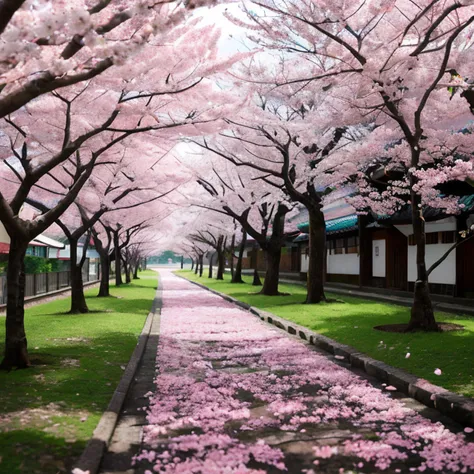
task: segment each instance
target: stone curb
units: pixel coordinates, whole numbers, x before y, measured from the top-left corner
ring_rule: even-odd
[[[344,361],[353,367],[364,370],[368,375],[373,376],[379,380],[395,387],[401,392],[406,394],[428,407],[433,408],[464,426],[474,427],[474,399],[469,398],[449,391],[403,370],[394,367],[372,358],[350,346],[339,343],[327,337],[314,332],[309,329],[279,317],[271,313],[258,309],[196,282],[189,280],[175,272],[175,275],[197,285],[250,312],[261,319],[291,334],[297,336],[311,344],[331,354],[344,357]]]
[[[149,336],[154,318],[160,314],[162,305],[162,293],[163,289],[161,279],[159,279],[156,293],[150,313],[148,315],[136,346],[119,383],[106,410],[103,414],[98,424],[93,433],[92,437],[88,442],[79,460],[75,463],[74,467],[91,474],[97,474],[99,470],[102,459],[108,447],[113,435],[128,391],[132,383],[138,367],[143,356]]]

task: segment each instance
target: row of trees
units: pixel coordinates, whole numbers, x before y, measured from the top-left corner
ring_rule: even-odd
[[[285,220],[297,205],[308,210],[310,227],[307,304],[324,301],[324,262],[326,251],[324,205],[350,192],[349,202],[361,213],[370,213],[375,217],[391,215],[408,206],[411,210],[414,238],[417,249],[417,276],[409,329],[438,330],[429,293],[429,276],[448,254],[428,268],[426,264],[425,210],[436,207],[446,214],[460,214],[459,196],[472,193],[474,174],[472,118],[474,92],[468,78],[472,63],[474,8],[472,1],[423,1],[400,0],[380,1],[254,0],[242,4],[243,15],[228,15],[231,21],[248,31],[248,37],[261,48],[251,61],[233,73],[250,99],[249,104],[227,119],[227,127],[216,134],[190,142],[201,150],[202,159],[195,168],[196,179],[206,193],[195,204],[233,219],[257,242],[266,255],[267,269],[263,294],[278,295],[278,270]],[[473,235],[466,222],[450,252]]]
[[[181,178],[159,164],[178,136],[202,133],[230,106],[207,78],[226,68],[228,60],[217,57],[218,29],[199,26],[198,17],[189,14],[197,7],[215,3],[202,0],[184,2],[168,0],[150,3],[138,0],[128,3],[125,9],[117,2],[84,0],[68,4],[53,2],[2,2],[0,6],[0,156],[1,162],[0,219],[11,239],[8,266],[7,306],[5,352],[0,368],[25,367],[29,365],[24,319],[24,257],[29,242],[52,225],[59,225],[68,238],[71,246],[73,285],[72,311],[86,311],[81,279],[81,261],[76,260],[78,239],[83,235],[92,236],[101,256],[102,280],[100,296],[108,295],[109,260],[115,258],[117,278],[120,284],[122,256],[127,275],[136,261],[137,233],[145,226],[152,226],[165,212],[146,205],[159,200],[175,189]],[[37,212],[29,216],[25,206],[32,206]]]
[[[262,293],[277,296],[281,249],[286,235],[285,222],[302,206],[309,212],[310,232],[307,304],[324,301],[325,227],[323,205],[349,191],[356,210],[385,216],[411,205],[418,269],[410,329],[437,330],[428,289],[429,272],[425,257],[424,211],[429,205],[450,213],[459,213],[458,194],[470,192],[474,177],[470,120],[474,104],[472,87],[467,78],[472,63],[474,14],[472,0],[358,0],[350,3],[344,0],[254,0],[241,3],[241,12],[227,18],[247,34],[255,49],[226,58],[219,48],[219,30],[200,24],[198,7],[218,2],[165,0],[151,3],[134,0],[125,9],[117,2],[80,0],[68,6],[46,2],[3,2],[0,6],[0,157],[1,161],[0,218],[11,239],[8,268],[8,295],[5,356],[1,368],[29,366],[24,320],[24,257],[29,241],[56,224],[66,234],[75,253],[79,237],[92,238],[101,256],[102,279],[100,295],[108,294],[110,260],[114,260],[119,285],[122,264],[129,275],[139,247],[156,243],[157,235],[189,234],[188,252],[201,261],[204,252],[215,254],[218,278],[222,276],[226,250],[242,253],[248,235],[265,251],[268,265]],[[79,260],[74,266],[72,311],[85,311]],[[184,138],[188,144],[180,146],[177,159],[176,143]],[[26,213],[27,205],[36,209],[33,215]],[[163,224],[163,217],[169,217],[174,224]],[[215,81],[231,68],[225,80]]]

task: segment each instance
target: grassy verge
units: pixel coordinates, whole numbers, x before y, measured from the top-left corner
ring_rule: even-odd
[[[23,473],[54,474],[68,471],[72,463],[81,453],[108,404],[134,348],[152,303],[157,285],[156,273],[152,271],[140,273],[140,279],[119,288],[111,287],[112,296],[108,298],[96,298],[97,289],[87,290],[87,300],[91,313],[84,315],[73,315],[65,314],[69,306],[69,298],[59,300],[29,308],[26,312],[26,327],[30,354],[33,365],[30,369],[0,374],[0,472],[12,474]],[[0,318],[0,351],[3,352],[4,329],[4,318]]]
[[[400,334],[381,332],[373,329],[374,326],[393,323],[406,323],[409,319],[409,308],[397,305],[376,302],[359,298],[334,295],[341,303],[335,303],[315,305],[303,305],[305,290],[301,285],[280,285],[281,291],[291,293],[291,296],[268,297],[254,294],[257,290],[249,284],[231,285],[227,274],[224,281],[211,280],[205,277],[200,278],[190,271],[180,271],[179,274],[191,280],[197,281],[209,287],[318,332],[342,343],[352,346],[374,358],[403,369],[449,390],[474,397],[474,318],[468,316],[436,313],[437,320],[456,323],[465,327],[465,331],[444,333],[419,333]],[[443,371],[441,377],[434,374],[436,367]],[[407,352],[412,355],[406,359]],[[249,282],[250,278],[244,279]]]

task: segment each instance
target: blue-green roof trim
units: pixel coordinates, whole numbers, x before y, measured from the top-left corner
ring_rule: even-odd
[[[358,229],[358,217],[356,214],[347,216],[326,221],[326,232],[329,234],[354,230]],[[298,225],[298,229],[303,233],[309,233],[309,221]]]

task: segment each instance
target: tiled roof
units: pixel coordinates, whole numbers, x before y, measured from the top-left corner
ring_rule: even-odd
[[[391,216],[385,215],[373,216],[380,221],[390,219],[391,223],[411,222],[412,217],[411,214],[411,206],[407,205],[401,210]],[[431,221],[438,220],[449,215],[442,209],[428,207],[424,209],[423,215],[426,221]],[[459,203],[461,206],[461,213],[471,214],[474,213],[474,195],[466,195],[459,198]]]
[[[335,233],[352,231],[358,228],[358,215],[350,215],[326,221],[326,230],[327,234],[331,234]],[[304,223],[298,226],[299,230],[303,233],[309,233],[309,221]]]

